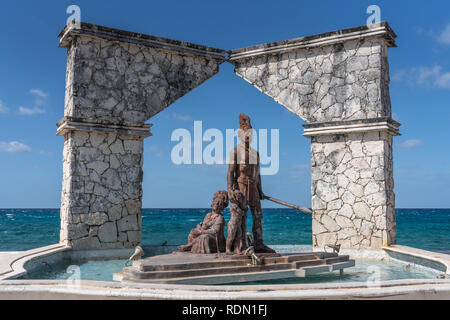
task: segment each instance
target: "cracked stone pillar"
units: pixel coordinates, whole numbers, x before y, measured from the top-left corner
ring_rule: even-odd
[[[61,207],[61,224],[60,241],[76,250],[132,248],[141,243],[142,217],[143,139],[151,135],[150,126],[146,121],[219,72],[219,65],[225,61],[225,51],[188,43],[82,23],[80,29],[64,29],[60,35],[60,46],[68,49],[65,106],[64,118],[58,123],[58,134],[65,137],[63,160],[63,181]]]
[[[307,122],[304,136],[311,138],[312,164],[312,207],[314,212],[312,226],[314,248],[323,248],[327,245],[341,244],[343,248],[379,249],[384,245],[394,244],[396,236],[392,146],[392,137],[398,134],[399,124],[392,120],[389,86],[388,48],[395,47],[395,34],[386,22],[372,29],[365,26],[230,51],[229,59],[235,66],[236,74]]]
[[[383,246],[395,243],[396,233],[392,143],[392,137],[398,134],[398,123],[388,118],[348,121],[314,125],[305,125],[305,136],[311,137],[312,169],[312,206],[314,213],[312,223],[314,247],[323,248],[327,245],[334,245],[339,244],[346,249],[379,249]]]

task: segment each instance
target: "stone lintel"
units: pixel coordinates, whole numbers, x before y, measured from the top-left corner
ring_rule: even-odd
[[[132,32],[86,23],[81,23],[81,28],[69,27],[65,27],[58,36],[60,39],[60,47],[68,48],[73,38],[77,36],[85,36],[104,39],[106,40],[124,42],[150,47],[163,49],[171,51],[176,51],[185,54],[189,54],[199,56],[203,56],[215,60],[226,61],[226,55],[227,51],[220,49],[199,45],[181,41]]]
[[[367,27],[366,25],[362,26],[335,31],[309,36],[301,37],[293,39],[254,46],[229,51],[229,60],[232,64],[234,60],[238,60],[262,55],[286,53],[294,50],[311,48],[315,47],[326,46],[353,40],[356,40],[374,37],[380,37],[384,39],[389,47],[396,47],[395,41],[396,35],[387,22],[381,22],[378,26],[371,28]]]
[[[64,117],[57,125],[57,135],[62,136],[66,134],[71,131],[84,131],[91,132],[96,131],[98,132],[113,133],[131,135],[143,137],[148,137],[152,135],[150,131],[152,124],[142,124],[120,123],[116,123],[98,120],[90,119],[84,119],[69,117]]]
[[[382,118],[368,119],[344,121],[320,123],[309,124],[302,126],[305,128],[303,136],[310,137],[328,135],[344,134],[366,132],[385,131],[394,136],[400,136],[399,127],[402,125],[389,117]]]

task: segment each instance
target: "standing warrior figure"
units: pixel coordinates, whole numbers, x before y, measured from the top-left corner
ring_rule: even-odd
[[[262,223],[263,219],[261,205],[261,199],[264,200],[264,195],[262,189],[260,173],[260,162],[259,153],[250,147],[253,133],[250,118],[246,115],[242,113],[239,117],[240,128],[238,132],[238,137],[240,141],[238,145],[230,154],[230,163],[227,177],[229,198],[238,203],[238,199],[235,199],[235,190],[239,190],[245,197],[252,214],[253,222],[252,230],[253,234],[255,251],[259,253],[274,253],[275,251],[263,244],[263,236]]]

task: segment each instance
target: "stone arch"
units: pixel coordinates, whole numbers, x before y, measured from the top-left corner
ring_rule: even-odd
[[[146,121],[219,72],[219,65],[227,60],[235,65],[236,74],[307,122],[304,135],[311,138],[312,166],[313,245],[322,249],[327,244],[340,244],[345,248],[379,248],[384,245],[395,243],[395,208],[392,172],[392,136],[398,135],[398,122],[392,121],[389,88],[388,48],[395,46],[395,34],[385,22],[374,28],[361,27],[235,50],[228,52],[219,49],[83,23],[79,29],[65,28],[60,35],[60,46],[68,49],[65,107],[64,117],[58,124],[58,134],[65,137],[61,213],[61,241],[76,250],[132,248],[141,242],[141,230],[143,139],[151,135],[150,128]]]

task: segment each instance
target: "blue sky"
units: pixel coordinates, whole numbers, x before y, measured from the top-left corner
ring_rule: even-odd
[[[403,136],[395,138],[395,188],[398,208],[450,208],[450,129],[450,2],[446,1],[240,1],[61,1],[18,1],[5,0],[0,3],[0,38],[2,42],[0,53],[0,208],[58,208],[60,203],[63,138],[55,135],[57,122],[63,117],[66,57],[66,50],[58,48],[57,35],[67,20],[66,8],[72,4],[80,5],[82,12],[82,21],[206,45],[228,50],[258,44],[325,32],[365,24],[367,18],[366,9],[371,3],[381,6],[382,20],[388,21],[398,36],[398,48],[390,50],[391,96],[395,118],[403,124],[401,131]],[[255,128],[280,129],[280,172],[276,175],[263,178],[264,193],[301,205],[310,206],[310,142],[302,136],[302,121],[235,75],[231,65],[223,64],[219,74],[150,120],[153,125],[153,136],[145,140],[144,189],[143,207],[208,207],[213,192],[226,188],[226,166],[175,166],[170,160],[170,153],[175,143],[170,141],[172,130],[179,128],[192,128],[194,120],[203,120],[203,128],[235,128],[239,112],[250,114]]]

